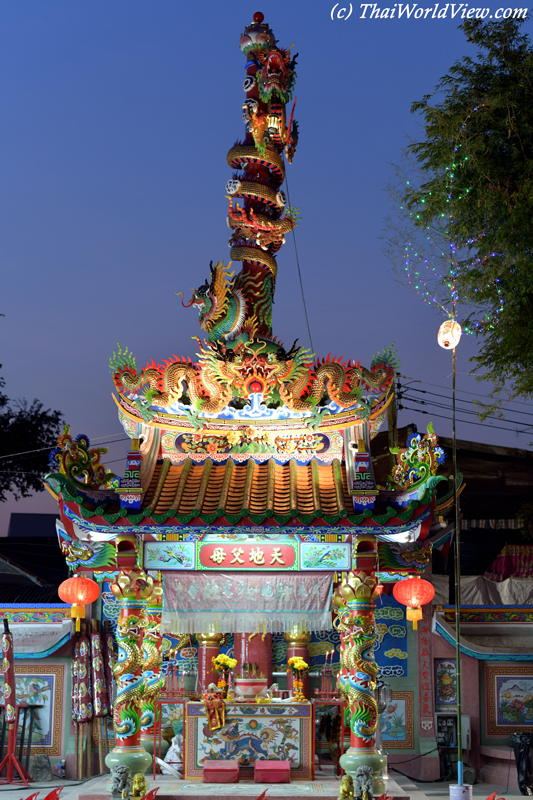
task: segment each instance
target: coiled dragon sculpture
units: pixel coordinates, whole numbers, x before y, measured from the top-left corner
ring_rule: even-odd
[[[110,360],[115,386],[134,405],[145,422],[151,422],[158,410],[171,409],[187,416],[196,428],[202,426],[199,416],[218,414],[229,406],[242,408],[253,394],[261,393],[263,402],[274,408],[282,405],[309,418],[308,425],[316,428],[331,402],[339,409],[357,409],[361,418],[368,418],[376,400],[362,397],[365,390],[384,398],[389,389],[397,363],[395,352],[390,347],[376,356],[368,369],[355,362],[344,363],[341,359],[329,358],[315,361],[313,354],[295,343],[289,350],[272,334],[272,308],[277,272],[276,254],[298,221],[298,210],[287,206],[287,198],[281,187],[285,177],[284,155],[292,162],[298,139],[298,125],[293,119],[294,106],[287,123],[285,107],[294,89],[296,58],[287,50],[278,47],[274,35],[259,12],[241,36],[240,46],[247,59],[246,67],[244,112],[245,138],[233,145],[227,156],[228,165],[235,171],[226,188],[229,201],[228,224],[231,230],[230,246],[231,260],[242,262],[242,270],[236,274],[221,262],[211,263],[209,279],[193,292],[191,299],[184,307],[197,307],[200,326],[207,334],[207,342],[199,343],[198,362],[175,356],[159,365],[153,362],[138,372],[133,355],[119,346]]]
[[[143,627],[144,633],[142,645],[143,655],[143,679],[144,687],[142,696],[141,715],[141,733],[153,735],[153,727],[156,720],[156,707],[155,702],[166,682],[161,671],[162,659],[161,644],[162,640],[161,625],[161,610],[163,595],[163,590],[159,582],[155,582],[153,590],[144,615]]]
[[[333,601],[337,615],[335,623],[341,634],[341,670],[338,676],[338,685],[340,696],[347,701],[346,721],[350,726],[353,736],[367,743],[374,738],[378,722],[378,708],[375,696],[378,668],[374,660],[373,648],[377,638],[373,610],[373,601],[380,595],[376,590],[376,575],[349,572],[335,591]]]
[[[113,669],[116,678],[117,688],[113,719],[117,741],[126,743],[139,732],[141,723],[139,709],[141,705],[146,686],[142,670],[143,662],[141,647],[143,632],[147,622],[144,612],[144,601],[149,599],[154,588],[153,578],[143,571],[127,573],[121,571],[116,580],[111,586],[112,591],[119,602],[121,609],[117,624],[118,659]]]
[[[134,735],[140,726],[140,717],[138,708],[144,689],[144,682],[141,670],[142,662],[140,647],[142,619],[140,615],[131,614],[126,617],[119,617],[117,627],[118,658],[114,668],[114,672],[117,682],[117,695],[114,707],[114,727],[116,734],[124,738]]]

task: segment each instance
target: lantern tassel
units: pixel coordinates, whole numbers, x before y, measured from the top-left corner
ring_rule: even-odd
[[[417,631],[417,622],[423,618],[423,613],[421,607],[412,608],[414,607],[406,607],[406,619],[413,622],[413,629]]]

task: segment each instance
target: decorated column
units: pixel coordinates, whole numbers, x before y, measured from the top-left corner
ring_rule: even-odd
[[[253,665],[257,665],[257,677],[263,675],[267,680],[268,687],[272,684],[272,634],[264,632],[262,633],[257,632],[253,633],[234,633],[234,655],[237,660],[236,674],[243,674],[243,665],[247,663]]]
[[[161,626],[161,612],[163,592],[160,582],[154,582],[154,587],[146,608],[145,615],[143,645],[143,671],[144,691],[141,708],[141,743],[145,750],[153,755],[154,741],[154,730],[157,707],[155,702],[165,684],[165,680],[161,672],[162,657],[161,646],[162,641]],[[161,743],[163,757],[168,747],[168,743],[162,738]]]
[[[212,658],[216,657],[220,652],[220,644],[224,637],[223,633],[205,633],[201,634],[196,634],[198,645],[198,675],[199,691],[205,691],[210,683],[217,684],[219,676],[212,662]]]
[[[287,643],[287,663],[290,658],[297,657],[301,658],[309,665],[309,654],[308,647],[311,637],[310,632],[303,632],[296,630],[284,633],[284,638]],[[309,683],[308,670],[302,673],[301,679],[303,684],[302,693],[309,700]],[[294,693],[293,681],[294,677],[291,670],[287,675],[287,688]]]
[[[118,658],[114,670],[117,683],[117,693],[114,708],[114,723],[116,746],[106,757],[106,765],[110,768],[118,764],[128,765],[132,774],[144,773],[152,762],[152,758],[141,745],[140,708],[144,691],[142,649],[144,614],[144,608],[153,591],[154,580],[142,570],[132,570],[128,572],[121,571],[111,587],[120,607],[117,630]]]
[[[374,659],[374,644],[376,640],[374,613],[375,601],[382,592],[375,575],[376,553],[375,537],[358,537],[353,558],[357,567],[363,566],[367,569],[348,573],[337,587],[333,599],[337,615],[336,624],[341,634],[341,668],[338,678],[339,693],[346,702],[345,719],[351,730],[351,746],[340,760],[342,768],[354,778],[358,767],[370,767],[373,773],[374,793],[382,794],[385,788],[379,771],[386,766],[386,757],[381,755],[375,747],[375,738],[378,722],[378,713],[375,692],[378,667]]]

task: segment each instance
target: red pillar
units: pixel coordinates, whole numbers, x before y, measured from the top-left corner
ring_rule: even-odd
[[[212,658],[220,654],[220,643],[223,637],[222,633],[211,633],[209,634],[196,634],[198,645],[198,680],[200,691],[206,691],[209,684],[212,683],[216,684],[221,676],[217,672],[213,666],[212,662]]]
[[[283,635],[287,644],[287,661],[293,657],[301,657],[309,665],[309,656],[308,645],[312,635],[308,632],[287,632]],[[307,699],[309,699],[309,683],[308,670],[302,676],[303,687],[302,692]],[[287,688],[293,693],[293,676],[291,671],[287,675]]]
[[[257,664],[258,668],[258,678],[262,673],[267,680],[268,687],[272,684],[272,634],[251,633],[234,633],[234,656],[237,660],[237,665],[235,669],[235,674],[242,674],[242,665],[245,663]]]

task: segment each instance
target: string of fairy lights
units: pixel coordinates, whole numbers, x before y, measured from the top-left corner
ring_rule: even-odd
[[[453,145],[454,151],[450,166],[444,168],[447,175],[446,194],[446,203],[450,205],[449,213],[440,212],[440,224],[427,225],[422,230],[415,221],[421,219],[421,214],[406,207],[401,201],[397,201],[398,210],[403,217],[408,216],[410,224],[408,236],[400,229],[396,238],[387,240],[401,250],[403,266],[402,274],[408,285],[423,301],[438,308],[446,317],[456,320],[459,315],[459,308],[463,302],[456,287],[461,270],[473,268],[483,263],[481,257],[470,257],[469,253],[476,240],[472,238],[460,243],[453,239],[453,215],[454,203],[463,199],[472,189],[468,186],[454,198],[458,172],[465,166],[469,159],[468,155],[461,156],[462,141]],[[489,312],[483,311],[478,319],[473,316],[475,304],[470,301],[463,304],[469,306],[469,322],[463,324],[463,332],[469,334],[480,332],[488,327],[493,329],[499,320],[499,314],[504,308],[502,292],[499,286],[500,279],[495,278],[487,283],[487,287],[493,286],[498,296],[500,306]],[[466,133],[468,122],[485,104],[472,108],[460,129]],[[424,206],[432,205],[431,191],[419,201]],[[413,189],[412,181],[400,173],[405,188]],[[493,253],[488,257],[496,257],[498,253]]]

